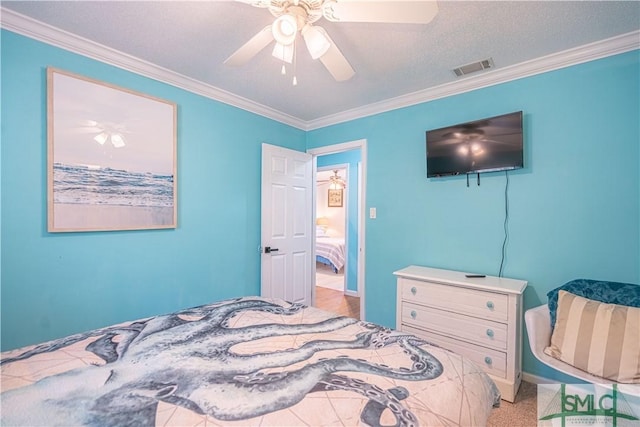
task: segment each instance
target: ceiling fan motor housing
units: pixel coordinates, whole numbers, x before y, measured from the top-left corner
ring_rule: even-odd
[[[286,14],[292,14],[298,17],[302,17],[303,21],[297,29],[301,29],[305,23],[313,23],[323,17],[322,10],[324,0],[300,0],[298,1],[272,1],[268,8],[271,14],[276,17]]]

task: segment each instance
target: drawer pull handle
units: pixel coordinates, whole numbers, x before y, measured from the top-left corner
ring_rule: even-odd
[[[492,360],[491,357],[486,356],[484,360],[487,365],[491,365],[492,364]]]
[[[411,293],[414,295],[416,295],[417,291],[416,287],[412,287],[411,289]]]
[[[494,308],[494,303],[491,301],[487,301],[486,303],[486,307],[491,310],[495,309]]]
[[[414,319],[416,319],[417,315],[417,312],[413,310],[412,310],[410,314],[410,316]]]
[[[486,331],[486,335],[491,338],[493,338],[494,334],[494,331],[491,329],[487,329]]]

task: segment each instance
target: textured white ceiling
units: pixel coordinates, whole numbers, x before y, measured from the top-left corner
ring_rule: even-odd
[[[457,81],[452,68],[489,57],[495,62],[495,72],[513,65],[640,29],[640,2],[590,1],[440,1],[438,16],[428,25],[407,25],[316,22],[326,29],[356,71],[355,77],[345,82],[335,82],[320,62],[311,60],[302,44],[298,52],[296,70],[298,86],[291,85],[291,76],[280,76],[280,62],[271,56],[271,48],[267,47],[245,66],[234,68],[223,64],[225,59],[273,19],[267,10],[232,1],[2,1],[2,7],[159,66],[171,71],[265,106],[303,122],[308,122],[415,92]]]

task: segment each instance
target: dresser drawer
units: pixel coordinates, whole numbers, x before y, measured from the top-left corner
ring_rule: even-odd
[[[446,310],[472,315],[480,318],[506,322],[508,318],[508,296],[504,294],[434,283],[403,278],[399,278],[401,296],[403,300]]]
[[[447,311],[432,308],[405,302],[402,306],[402,311],[401,318],[403,323],[444,335],[460,338],[483,346],[502,350],[506,350],[507,346],[507,325],[489,320],[481,319]]]
[[[490,276],[470,279],[465,272],[411,265],[393,273],[397,276],[396,329],[415,335],[464,357],[480,367],[489,374],[500,391],[503,399],[513,402],[520,384],[522,371],[522,300],[527,281]]]
[[[486,372],[497,377],[502,378],[506,378],[506,353],[465,342],[457,340],[444,336],[426,331],[406,325],[402,325],[402,331],[407,332],[422,338],[443,348],[464,356],[480,367]]]

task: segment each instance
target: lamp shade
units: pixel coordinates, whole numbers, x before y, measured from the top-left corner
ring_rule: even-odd
[[[295,39],[298,28],[297,21],[296,17],[290,14],[284,14],[277,18],[274,22],[272,26],[272,33],[274,37],[277,42],[283,45],[289,45],[293,43]]]
[[[111,141],[114,147],[116,148],[120,148],[126,146],[124,138],[121,134],[117,133],[113,133],[111,136]]]
[[[301,32],[308,50],[310,54],[313,59],[317,59],[324,55],[327,52],[331,45],[329,41],[322,31],[318,28],[308,24],[303,27]]]
[[[316,225],[321,226],[328,226],[329,224],[329,219],[326,217],[320,217],[316,219]]]
[[[293,45],[283,45],[279,43],[276,43],[272,52],[272,56],[273,56],[280,60],[290,64],[292,63],[294,50]]]
[[[101,132],[100,134],[96,135],[93,139],[97,142],[102,145],[106,142],[109,137],[109,135],[105,132]]]

